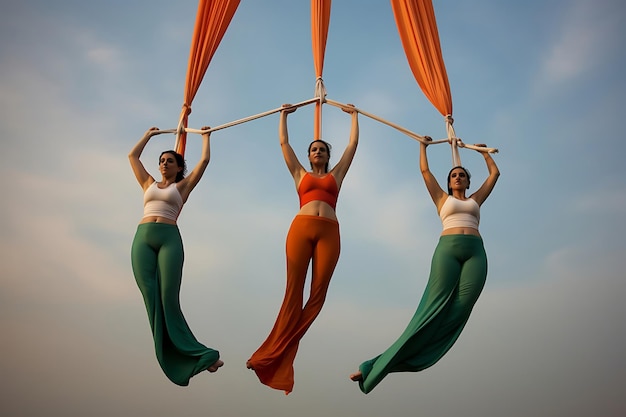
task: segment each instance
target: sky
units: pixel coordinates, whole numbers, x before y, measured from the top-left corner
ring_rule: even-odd
[[[626,191],[619,123],[624,119],[625,7],[621,0],[435,1],[434,5],[452,97],[456,134],[466,142],[494,146],[501,177],[482,209],[480,227],[489,261],[487,284],[459,341],[438,364],[420,373],[391,374],[367,396],[347,377],[360,363],[384,351],[405,329],[424,289],[441,226],[418,169],[419,143],[390,127],[360,114],[360,144],[339,196],[337,214],[341,226],[342,252],[321,314],[301,342],[295,364],[295,390],[288,396],[262,385],[244,363],[268,335],[281,303],[285,284],[284,239],[298,206],[294,185],[281,157],[276,114],[212,133],[212,162],[178,218],[186,255],[181,301],[185,316],[198,340],[220,351],[225,365],[216,374],[201,373],[184,389],[168,382],[156,360],[145,309],[130,267],[130,246],[142,212],[142,195],[126,156],[148,127],[176,128],[180,112],[197,1],[3,1],[0,16],[0,131],[4,150],[0,171],[5,178],[0,215],[0,332],[1,414],[13,416],[78,415],[262,417],[495,416],[611,417],[625,414],[626,284]],[[192,105],[189,127],[215,126],[314,97],[315,80],[311,45],[309,1],[243,1],[240,5],[210,65]],[[389,1],[335,0],[332,7],[323,77],[329,99],[351,104],[419,134],[445,138],[445,122],[419,89],[402,49]],[[332,162],[337,161],[349,138],[350,116],[327,104],[323,109],[322,137],[333,145]],[[313,106],[306,106],[289,116],[290,140],[303,162],[313,133]],[[141,158],[148,170],[157,176],[157,154],[174,146],[173,134],[153,137]],[[452,165],[449,145],[429,146],[431,169],[441,183]],[[482,183],[488,170],[477,152],[461,149],[461,162],[472,172],[472,186]],[[199,159],[201,137],[190,134],[185,157],[191,167]]]

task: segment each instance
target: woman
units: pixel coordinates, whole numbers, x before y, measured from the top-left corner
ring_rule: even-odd
[[[265,341],[246,363],[247,367],[254,370],[262,383],[289,394],[293,390],[294,378],[293,364],[300,340],[321,311],[333,272],[338,261],[340,252],[339,226],[335,212],[337,198],[344,178],[351,164],[357,148],[359,134],[358,113],[352,104],[342,109],[352,116],[351,130],[349,142],[340,160],[329,172],[330,146],[322,140],[315,140],[309,145],[308,156],[311,168],[310,173],[301,165],[288,141],[287,115],[295,111],[295,107],[284,105],[280,115],[279,138],[285,162],[293,178],[300,200],[300,208],[291,225],[286,239],[287,279],[285,296],[273,328]],[[303,293],[308,267],[312,262],[312,278],[309,298],[303,308]]]
[[[388,374],[394,372],[416,372],[432,366],[452,347],[465,325],[484,285],[487,273],[487,259],[478,229],[480,215],[479,209],[493,189],[499,176],[499,171],[488,151],[479,150],[484,156],[489,174],[482,186],[467,198],[466,191],[470,185],[470,174],[464,167],[456,166],[448,173],[447,192],[441,188],[429,169],[426,151],[427,143],[422,142],[420,148],[420,167],[427,188],[443,224],[443,231],[432,259],[430,277],[419,305],[407,328],[397,341],[382,354],[361,364],[358,371],[349,377],[354,381],[358,381],[361,390],[367,394]],[[475,146],[486,147],[482,144]]]
[[[167,377],[177,385],[187,386],[191,377],[205,370],[215,372],[224,364],[219,358],[219,352],[200,344],[191,331],[181,311],[179,295],[181,285],[184,253],[182,240],[176,221],[191,192],[200,180],[210,160],[210,133],[202,134],[203,144],[201,159],[189,175],[185,178],[186,168],[183,156],[173,151],[165,151],[160,155],[159,162],[161,179],[158,183],[146,170],[140,160],[142,152],[150,138],[161,133],[156,127],[151,127],[129,153],[130,164],[137,179],[144,192],[144,215],[138,226],[132,246],[131,254],[133,271],[145,303],[154,339],[157,359]]]

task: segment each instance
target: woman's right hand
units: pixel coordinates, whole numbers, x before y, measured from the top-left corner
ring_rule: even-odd
[[[291,104],[283,104],[282,106],[281,113],[287,114],[295,112],[297,109],[297,107],[296,107]]]
[[[146,131],[144,135],[145,138],[150,138],[155,135],[158,134],[159,129],[158,128],[153,126]]]

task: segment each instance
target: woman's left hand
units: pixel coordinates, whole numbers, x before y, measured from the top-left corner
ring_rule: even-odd
[[[485,148],[483,149],[477,149],[475,150],[481,153],[488,153],[487,145],[485,144],[474,144],[474,146],[480,148]]]
[[[358,112],[353,104],[347,104],[346,106],[342,106],[341,109],[345,112],[351,114]]]

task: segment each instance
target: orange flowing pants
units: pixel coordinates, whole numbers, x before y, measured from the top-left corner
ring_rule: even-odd
[[[339,259],[340,249],[339,224],[334,220],[318,216],[298,215],[293,220],[286,239],[287,281],[284,299],[273,328],[265,341],[248,361],[248,366],[254,370],[262,383],[275,389],[284,390],[286,394],[292,391],[294,383],[294,372],[293,365],[300,340],[321,311],[333,272]],[[312,273],[310,295],[303,308],[304,287],[309,264],[312,263]]]

